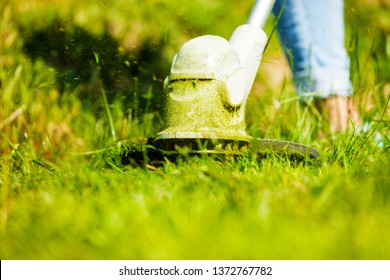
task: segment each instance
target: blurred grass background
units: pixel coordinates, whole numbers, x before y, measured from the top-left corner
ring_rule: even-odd
[[[296,258],[333,259],[388,259],[390,243],[389,175],[389,115],[388,100],[390,93],[390,2],[385,0],[345,0],[347,29],[346,45],[352,61],[351,73],[363,120],[371,125],[371,130],[362,135],[349,134],[323,138],[316,136],[327,124],[296,101],[288,67],[280,48],[276,33],[271,39],[247,105],[248,133],[255,137],[289,140],[313,146],[322,152],[323,165],[318,167],[294,166],[286,160],[270,159],[260,163],[250,158],[222,164],[205,158],[176,164],[168,162],[161,168],[135,169],[121,166],[113,169],[81,155],[105,147],[114,141],[106,111],[103,91],[107,96],[117,138],[154,136],[162,127],[162,83],[169,71],[173,56],[184,42],[199,35],[212,34],[229,38],[236,26],[245,22],[254,1],[158,0],[99,0],[94,1],[58,0],[4,0],[0,4],[0,160],[1,213],[0,222],[0,258],[5,259],[105,259],[138,258],[187,259],[253,258],[292,259]],[[269,35],[274,25],[270,21],[265,28]],[[381,148],[376,143],[375,136],[381,137]]]

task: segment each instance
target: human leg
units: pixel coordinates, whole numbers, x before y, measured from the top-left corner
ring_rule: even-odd
[[[343,0],[329,0],[325,1],[305,0],[300,1],[288,0],[276,0],[273,12],[276,18],[283,8],[278,24],[278,32],[292,71],[294,83],[299,96],[306,97],[313,97],[320,111],[330,124],[330,128],[334,131],[344,131],[350,120],[357,121],[357,114],[349,97],[353,94],[349,73],[350,61],[344,45],[344,27]]]

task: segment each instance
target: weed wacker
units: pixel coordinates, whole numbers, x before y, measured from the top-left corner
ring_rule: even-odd
[[[262,29],[273,6],[274,0],[257,1],[252,11],[247,24],[239,26],[234,32],[229,41],[217,36],[208,35],[195,38],[185,43],[174,58],[170,73],[164,82],[164,92],[166,101],[165,110],[165,128],[154,138],[139,138],[120,142],[123,155],[122,159],[126,162],[132,162],[142,160],[150,161],[159,160],[183,154],[241,155],[254,154],[260,158],[270,153],[301,160],[318,158],[319,154],[315,149],[299,144],[283,141],[263,139],[254,139],[246,133],[245,116],[245,105],[261,60],[262,55],[267,41],[267,36]]]

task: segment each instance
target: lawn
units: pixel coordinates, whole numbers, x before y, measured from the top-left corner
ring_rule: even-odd
[[[0,7],[0,259],[390,259],[390,156],[389,152],[390,44],[390,7],[388,1],[371,0],[346,1],[346,44],[352,63],[351,72],[359,109],[366,128],[335,135],[321,133],[328,130],[327,125],[315,111],[303,106],[295,97],[291,77],[276,34],[272,36],[247,104],[247,132],[254,137],[292,141],[313,147],[321,153],[321,164],[296,164],[288,159],[272,156],[261,161],[249,156],[223,160],[206,157],[180,159],[176,162],[166,160],[163,164],[134,167],[120,164],[118,160],[109,159],[101,153],[119,140],[137,137],[154,137],[162,128],[163,95],[162,86],[174,55],[183,43],[191,38],[205,34],[214,34],[228,38],[236,26],[245,22],[253,1],[215,0],[184,0],[180,2],[169,0],[103,0],[97,1],[55,0],[2,0]],[[270,35],[273,26],[271,20],[264,29]]]

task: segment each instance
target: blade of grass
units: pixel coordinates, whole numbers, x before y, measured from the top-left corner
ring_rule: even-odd
[[[1,135],[12,149],[15,154],[19,157],[22,162],[26,164],[27,162],[23,155],[19,152],[18,148],[11,142],[3,132],[0,132],[0,137]]]
[[[26,107],[27,106],[23,105],[16,110],[8,117],[4,120],[0,122],[0,129],[1,129],[6,125],[10,123],[20,116],[22,114]]]
[[[107,115],[109,122],[110,129],[113,141],[117,141],[117,135],[115,129],[114,122],[109,106],[106,95],[105,90],[101,81],[99,81],[99,83],[103,99]]]

